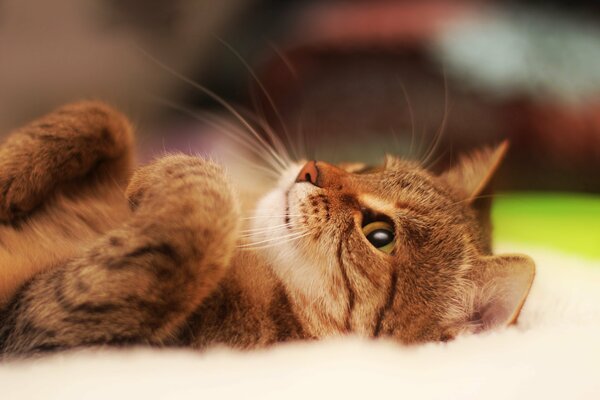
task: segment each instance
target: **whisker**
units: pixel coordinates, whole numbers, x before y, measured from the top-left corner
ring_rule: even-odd
[[[448,152],[448,150],[445,150],[434,159],[429,162],[426,164],[422,164],[422,167],[426,169],[428,169],[432,167],[438,163]]]
[[[267,227],[252,228],[245,230],[248,231],[256,230],[269,229],[281,227],[290,226],[292,222],[288,222],[286,223],[274,225]]]
[[[297,121],[295,130],[297,139],[296,141],[299,153],[303,157],[308,158],[307,143],[306,137],[304,129],[304,116],[305,112],[303,107],[299,113]]]
[[[284,144],[281,141],[273,129],[269,124],[265,115],[264,109],[261,102],[259,101],[255,92],[251,87],[250,91],[252,104],[256,112],[248,118],[252,118],[253,122],[257,124],[273,143],[273,144],[282,155],[282,156],[288,164],[288,167],[292,162],[290,156],[287,151]]]
[[[253,247],[252,246],[260,244],[277,242],[284,241],[288,239],[290,239],[300,237],[310,233],[310,231],[304,231],[300,232],[293,232],[293,233],[278,237],[274,237],[261,240],[257,241],[258,242],[244,243],[237,246],[239,248]]]
[[[302,226],[295,228],[296,232],[290,232],[285,234],[281,236],[274,237],[263,239],[261,239],[261,241],[266,240],[264,241],[278,240],[283,239],[290,236],[294,236],[296,234],[306,232],[306,227]]]
[[[428,150],[425,154],[421,162],[421,165],[427,165],[431,158],[434,154],[438,147],[441,142],[441,140],[447,126],[448,117],[449,113],[449,105],[448,82],[447,77],[444,71],[444,114],[440,125],[433,139],[432,144]]]
[[[291,140],[282,116],[277,107],[272,97],[262,82],[258,77],[252,68],[242,56],[239,52],[234,49],[231,45],[217,36],[216,39],[230,51],[241,63],[259,87],[261,91],[265,96],[270,106],[278,119],[278,120],[290,145],[291,145]],[[290,158],[286,150],[280,139],[274,134],[269,134],[274,142],[275,146],[279,147],[285,157]],[[297,153],[293,156],[297,157]]]
[[[307,113],[306,108],[302,108],[300,115],[302,119],[302,122],[300,126],[305,150],[304,156],[308,159],[317,159],[317,141],[315,137],[315,133],[319,128],[318,123],[319,122],[315,123],[315,115],[314,110],[310,113],[311,123],[307,124],[313,128],[307,132],[304,126],[304,122]]]
[[[234,125],[228,124],[224,121],[217,121],[207,113],[196,112],[166,99],[155,96],[154,97],[156,101],[171,108],[182,112],[206,124],[229,137],[246,148],[250,150],[257,155],[265,158],[270,161],[270,154],[266,152],[264,148],[253,142]],[[280,167],[278,163],[272,164],[275,171]],[[238,134],[240,136],[235,136],[234,132]],[[225,125],[229,126],[221,126],[220,124]]]
[[[407,89],[402,81],[400,81],[400,84],[406,103],[408,109],[411,126],[411,139],[409,151],[409,155],[413,154],[415,138],[415,121],[414,112]]]
[[[242,239],[246,239],[251,238],[257,235],[264,234],[268,233],[272,231],[278,231],[284,229],[285,229],[285,227],[282,227],[278,228],[266,229],[262,231],[261,231],[245,233],[240,234],[239,238]],[[293,229],[289,229],[288,234],[305,232],[305,230],[300,228],[297,228]]]
[[[242,217],[242,219],[249,219],[268,218],[280,218],[288,216],[291,217],[299,217],[303,215],[301,214],[282,214],[280,215],[255,215],[246,217]]]
[[[268,46],[269,46],[274,53],[279,57],[293,77],[297,80],[299,77],[299,75],[296,69],[287,56],[285,56],[283,52],[272,42],[271,41],[267,41]]]
[[[397,150],[396,154],[399,154],[399,150],[402,148],[400,139],[398,134],[394,128],[395,127],[389,127],[389,130],[391,133],[394,144],[394,146],[398,151]]]
[[[268,244],[259,246],[255,246],[255,245],[260,243],[254,243],[248,246],[238,246],[239,249],[243,251],[258,250],[273,247],[291,242],[297,240],[298,240],[311,234],[311,230],[301,235],[289,238],[284,239],[284,240],[273,243]]]
[[[158,60],[140,47],[137,49],[144,54],[149,59],[162,69],[168,72],[178,79],[190,85],[205,94],[218,103],[233,115],[265,148],[275,158],[281,163],[281,167],[286,168],[286,164],[272,147],[265,141],[245,118],[228,102],[211,90],[180,73]]]
[[[240,135],[239,139],[234,136],[234,139],[237,141],[245,144],[245,146],[251,146],[255,148],[254,152],[263,157],[269,157],[269,159],[275,159],[269,154],[264,154],[264,155],[261,153],[265,153],[263,148],[259,146],[255,143],[250,140],[252,138],[246,138],[242,131],[238,129],[233,129]],[[278,162],[275,166],[276,170],[282,166]],[[290,164],[286,164],[283,168],[287,168]]]
[[[281,167],[275,158],[265,151],[265,149],[254,142],[249,141],[245,134],[232,125],[228,128],[219,125],[219,123],[226,125],[226,122],[217,122],[207,113],[199,113],[163,98],[156,96],[154,96],[155,101],[186,114],[195,119],[207,124],[211,127],[224,134],[233,140],[260,157],[272,168],[272,172],[279,176],[279,169]],[[235,135],[234,132],[238,133],[239,137]]]
[[[243,233],[256,233],[279,229],[284,228],[294,228],[294,227],[292,223],[283,223],[285,224],[281,224],[272,226],[256,228],[247,229],[240,231]]]
[[[246,165],[251,168],[256,170],[267,174],[272,179],[276,180],[280,178],[280,173],[277,172],[270,168],[263,166],[251,161],[246,158],[241,156],[233,150],[225,149],[223,154],[227,154],[233,156]]]

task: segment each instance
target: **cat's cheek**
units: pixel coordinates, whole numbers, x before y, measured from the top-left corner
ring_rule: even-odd
[[[259,242],[263,240],[267,240],[271,235],[277,231],[281,230],[282,225],[285,223],[286,215],[285,193],[283,193],[277,189],[270,192],[258,202],[251,220],[250,227],[254,232],[250,241]]]
[[[255,211],[255,215],[257,218],[257,220],[262,219],[257,217],[269,216],[278,217],[283,217],[286,206],[286,197],[285,192],[278,189],[275,189],[262,198],[258,203]],[[268,221],[272,218],[265,218],[265,221]]]

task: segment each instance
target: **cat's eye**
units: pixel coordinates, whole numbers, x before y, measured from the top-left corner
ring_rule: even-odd
[[[366,224],[362,229],[365,236],[372,245],[379,250],[389,254],[392,250],[394,245],[394,231],[393,227],[390,223],[382,221],[377,221]]]

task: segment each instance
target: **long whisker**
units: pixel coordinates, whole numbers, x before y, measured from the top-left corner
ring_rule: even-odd
[[[253,169],[262,173],[265,173],[269,179],[275,180],[279,179],[280,175],[270,169],[252,162],[244,158],[239,156],[233,151],[227,151],[227,153],[236,157],[243,163],[247,166]]]
[[[287,237],[292,236],[299,233],[303,233],[307,231],[304,226],[302,226],[294,228],[295,232],[290,232],[286,233],[283,235],[279,236],[275,236],[267,238],[261,239],[261,243],[263,241],[275,241],[287,238]],[[273,228],[272,230],[277,230],[281,231],[282,229],[281,228],[277,229]],[[267,231],[269,230],[268,228]]]
[[[296,146],[298,158],[303,157],[308,157],[306,138],[304,134],[303,124],[304,108],[302,108],[297,118],[297,125],[294,130],[296,139],[294,145]],[[286,67],[293,79],[298,81],[300,76],[297,70],[289,58],[289,57],[284,54],[274,42],[267,41],[268,45],[275,54],[276,54]],[[291,149],[294,149],[293,145]]]
[[[250,140],[252,138],[246,138],[245,135],[240,135],[240,140],[243,138],[246,145],[250,145],[252,146],[259,151],[263,157],[265,157],[274,158],[269,154],[264,154],[264,155],[261,153],[264,153],[264,149],[255,143]],[[234,129],[235,132],[240,133],[239,129]],[[285,166],[286,168],[289,164]],[[277,165],[279,166],[279,162]],[[230,125],[231,127],[231,124],[227,124]]]
[[[253,251],[262,250],[275,247],[292,242],[296,241],[301,239],[303,237],[297,237],[299,238],[294,238],[284,241],[277,243],[263,245],[254,247],[240,248],[240,251]]]
[[[449,113],[449,106],[448,81],[446,75],[444,71],[444,112],[442,120],[440,125],[434,137],[432,144],[421,162],[422,165],[427,165],[431,158],[437,150],[447,126],[448,117]]]
[[[281,224],[272,226],[256,228],[247,229],[240,231],[243,233],[256,233],[268,231],[275,230],[283,228],[292,228],[294,227],[292,223],[283,223],[285,224]]]
[[[274,180],[278,180],[282,175],[270,165],[264,166],[252,161],[249,159],[240,155],[238,151],[227,148],[223,150],[223,154],[226,154],[235,158],[251,168],[266,174],[270,178]]]
[[[287,223],[279,224],[266,227],[252,228],[244,230],[247,231],[254,231],[259,230],[272,229],[282,227],[289,226],[292,224],[289,222]]]
[[[297,80],[299,76],[298,72],[287,56],[285,56],[283,52],[272,42],[271,41],[267,41],[268,46],[270,47],[275,54],[279,57],[293,77]]]
[[[273,129],[267,121],[264,110],[262,104],[258,99],[255,92],[251,87],[250,91],[251,95],[251,99],[254,109],[256,110],[250,118],[264,131],[271,140],[276,148],[282,155],[285,159],[289,166],[292,162],[284,144],[281,141]]]
[[[282,227],[280,228],[266,229],[262,231],[243,233],[238,236],[242,239],[245,239],[254,237],[254,236],[271,232],[271,230],[281,230],[285,228],[286,227]],[[289,228],[289,234],[294,233],[300,233],[305,232],[305,230],[300,228],[297,228],[293,229],[290,225]]]
[[[400,84],[406,103],[408,109],[411,126],[411,139],[409,151],[409,155],[413,154],[415,138],[415,121],[414,112],[409,96],[408,92],[403,82],[400,80]]]
[[[138,47],[139,51],[141,52],[158,66],[171,74],[178,79],[190,85],[208,96],[217,102],[234,116],[272,155],[275,158],[281,163],[281,167],[285,169],[287,164],[284,161],[270,145],[265,141],[245,118],[228,102],[211,90],[180,73],[160,61],[141,48]]]
[[[250,219],[269,218],[282,218],[287,216],[292,217],[299,217],[303,215],[301,214],[282,214],[280,215],[255,215],[246,217],[242,217],[242,219]]]
[[[310,231],[302,231],[300,232],[294,232],[287,235],[276,237],[269,238],[255,242],[249,243],[244,243],[237,246],[239,248],[245,248],[252,247],[256,245],[268,243],[272,243],[274,242],[279,243],[288,239],[298,238],[310,234]]]
[[[448,150],[445,150],[434,159],[427,163],[422,165],[423,168],[428,169],[437,164],[448,152]]]
[[[154,96],[155,101],[186,114],[193,118],[203,122],[240,144],[257,155],[272,168],[271,172],[278,176],[280,175],[278,169],[281,167],[275,158],[272,157],[271,154],[266,152],[264,148],[253,142],[233,126],[230,126],[228,130],[213,119],[208,113],[201,113],[195,112],[187,108],[163,98]],[[220,122],[224,125],[227,125],[223,122]]]
[[[399,154],[399,152],[402,148],[401,142],[398,134],[394,128],[395,127],[390,127],[389,130],[391,133],[394,144],[394,147],[397,149],[396,154]]]
[[[315,118],[314,111],[309,114],[311,123],[307,124],[313,128],[307,132],[304,126],[304,121],[306,117],[307,113],[305,108],[303,108],[300,115],[302,119],[302,123],[300,128],[302,129],[301,133],[303,138],[305,151],[305,157],[309,159],[317,159],[317,141],[315,137],[315,131],[319,130],[318,123],[319,122],[315,123]]]
[[[296,142],[299,150],[299,154],[303,157],[307,157],[308,159],[307,142],[306,137],[304,129],[304,112],[305,114],[304,108],[302,108],[297,118],[297,123],[295,129],[297,141]]]
[[[277,118],[283,130],[289,145],[291,145],[291,139],[285,123],[284,122],[283,118],[272,97],[262,82],[258,77],[252,68],[242,56],[239,52],[234,49],[231,45],[217,36],[216,39],[230,51],[241,63],[246,69],[265,96]],[[273,134],[269,134],[274,142],[275,146],[279,147],[283,154],[289,159],[285,148],[278,137]],[[293,155],[297,158],[297,153]]]
[[[268,248],[273,247],[291,242],[297,240],[298,240],[311,234],[310,230],[300,235],[283,239],[283,240],[275,242],[274,244],[272,241],[268,244],[264,244],[260,246],[255,246],[255,245],[260,243],[254,243],[247,246],[238,246],[239,249],[248,251],[251,250],[256,250]]]

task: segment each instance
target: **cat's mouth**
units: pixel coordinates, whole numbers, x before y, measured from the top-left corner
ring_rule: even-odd
[[[289,195],[290,189],[287,189],[284,194],[285,211],[284,214],[284,222],[287,230],[291,232],[290,219],[290,214]]]

